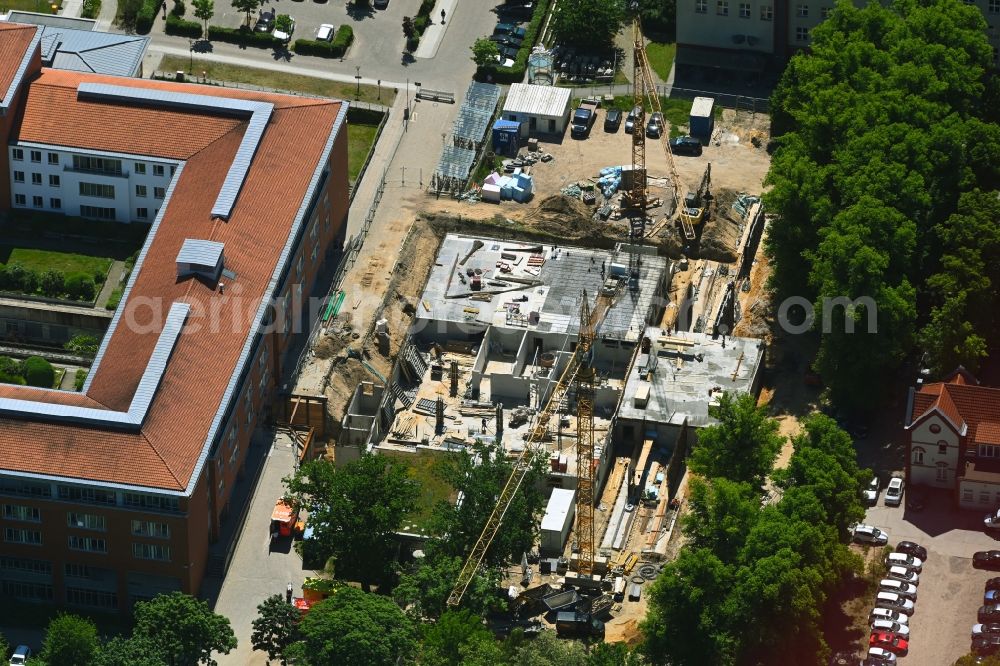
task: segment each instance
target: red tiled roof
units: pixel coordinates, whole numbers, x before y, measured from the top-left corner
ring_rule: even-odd
[[[978,424],[974,432],[973,441],[979,444],[989,444],[1000,445],[1000,423],[983,421]]]
[[[12,83],[27,50],[38,29],[36,26],[0,22],[0,101],[5,97]]]
[[[917,421],[935,407],[939,410],[959,427],[964,423],[968,425],[968,434],[977,437],[981,427],[985,426],[984,435],[1000,438],[1000,407],[1000,388],[986,387],[969,382],[960,374],[952,376],[953,381],[947,383],[942,382],[926,385],[914,396],[913,422]]]
[[[126,411],[163,325],[153,322],[150,307],[133,308],[137,298],[162,304],[162,317],[176,300],[192,303],[193,313],[178,340],[140,433],[113,433],[101,429],[10,420],[0,422],[0,468],[182,490],[191,479],[225,390],[236,369],[257,306],[268,293],[269,283],[342,105],[334,101],[43,69],[41,76],[30,84],[24,120],[12,139],[186,159],[163,217],[135,280],[121,319],[108,342],[86,398],[113,410]],[[83,81],[271,102],[275,106],[228,222],[211,219],[210,212],[247,126],[239,119],[76,100],[75,87]],[[175,258],[186,237],[223,242],[226,267],[238,276],[222,294],[198,279],[177,280]],[[196,313],[218,308],[221,327],[214,330]],[[346,166],[341,176],[346,193]]]

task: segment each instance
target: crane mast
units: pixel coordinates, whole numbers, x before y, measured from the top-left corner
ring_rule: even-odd
[[[577,352],[581,357],[581,362],[575,378],[577,409],[577,472],[578,482],[576,504],[576,520],[575,531],[579,548],[578,565],[578,575],[590,577],[593,573],[595,552],[594,543],[594,400],[596,375],[593,364],[594,323],[585,290],[580,315],[580,331]]]

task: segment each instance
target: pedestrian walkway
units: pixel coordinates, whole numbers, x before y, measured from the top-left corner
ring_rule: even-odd
[[[95,309],[104,309],[106,306],[114,290],[120,286],[125,273],[125,265],[123,261],[115,260],[112,264],[101,291],[96,300],[95,305]]]
[[[417,49],[413,57],[427,59],[435,57],[445,34],[458,5],[457,0],[438,0],[430,15],[430,23],[422,35]],[[441,20],[441,12],[445,11],[445,19]]]

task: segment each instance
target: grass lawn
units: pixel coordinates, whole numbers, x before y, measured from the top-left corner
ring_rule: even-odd
[[[420,494],[417,503],[403,521],[403,531],[424,531],[435,507],[440,501],[450,501],[454,499],[455,491],[435,474],[436,465],[446,453],[434,453],[422,451],[415,454],[405,454],[395,455],[396,459],[406,464],[409,469],[410,476],[418,482],[420,487]]]
[[[0,14],[5,13],[9,10],[16,10],[52,14],[56,13],[51,6],[53,3],[46,0],[0,0]],[[61,4],[61,0],[56,0],[57,7]]]
[[[71,253],[15,247],[0,244],[0,264],[18,263],[31,270],[42,273],[48,270],[55,270],[60,271],[67,275],[74,273],[82,273],[95,278],[99,275],[106,275],[112,263],[111,258]]]
[[[646,47],[647,56],[650,66],[659,78],[664,82],[668,79],[675,55],[676,49],[676,44],[670,43],[650,42]]]
[[[215,62],[195,57],[193,72],[199,77],[203,71],[207,78],[220,81],[249,84],[279,90],[293,91],[313,95],[350,100],[356,99],[357,84],[333,81],[302,75]],[[389,106],[393,103],[395,93],[392,88],[382,86],[380,100],[377,87],[362,85],[358,99],[367,102],[379,103]],[[158,70],[164,72],[189,71],[189,58],[169,55],[163,57]]]
[[[348,174],[350,184],[354,184],[365,161],[375,142],[378,126],[369,124],[359,124],[348,122],[347,126],[348,134]]]

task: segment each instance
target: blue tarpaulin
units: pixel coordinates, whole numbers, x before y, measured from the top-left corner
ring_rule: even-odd
[[[520,123],[508,120],[498,119],[493,126],[492,141],[494,152],[498,154],[512,156],[516,155],[519,147]]]

